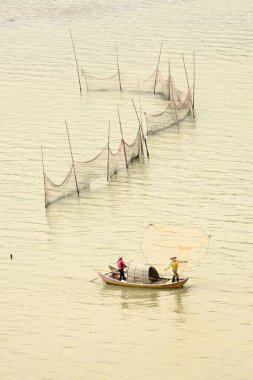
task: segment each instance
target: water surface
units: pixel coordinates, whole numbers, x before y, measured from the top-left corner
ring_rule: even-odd
[[[2,0],[1,4],[0,65],[1,100],[0,114],[1,144],[0,156],[1,164],[1,298],[0,374],[3,379],[109,379],[113,376],[129,379],[151,379],[162,376],[207,380],[214,379],[250,380],[252,371],[252,291],[250,286],[252,261],[253,161],[252,96],[252,20],[253,8],[250,0],[224,2],[180,1],[91,1],[27,1],[23,2]],[[125,136],[131,142],[137,129],[136,119],[131,103],[131,96],[138,101],[138,93],[88,93],[84,90],[80,97],[69,27],[74,35],[79,64],[94,75],[113,75],[116,69],[115,42],[118,43],[121,72],[144,79],[154,71],[162,41],[161,71],[166,75],[170,58],[172,71],[182,90],[187,88],[181,56],[183,51],[192,78],[192,52],[196,51],[196,122],[186,122],[179,133],[174,128],[148,138],[151,160],[132,166],[128,173],[123,172],[108,185],[102,184],[90,192],[82,192],[79,200],[75,195],[60,201],[45,211],[40,145],[44,146],[46,170],[56,182],[63,180],[71,162],[64,121],[68,122],[75,159],[87,160],[95,156],[106,143],[109,119],[112,124],[113,145],[120,138],[116,107],[120,108]],[[99,281],[89,282],[97,276],[97,270],[104,270],[122,254],[126,260],[144,261],[140,248],[143,231],[151,222],[203,229],[212,235],[209,251],[202,261],[185,288],[175,292],[145,291],[106,287]],[[142,96],[143,109],[149,111],[163,110],[164,100]],[[166,266],[170,257],[164,257]]]

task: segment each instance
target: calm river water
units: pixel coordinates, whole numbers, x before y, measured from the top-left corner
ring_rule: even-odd
[[[253,110],[253,5],[251,0],[232,1],[172,0],[67,1],[1,0],[0,67],[1,101],[0,109],[1,213],[0,300],[1,308],[0,331],[0,378],[11,380],[143,379],[168,378],[202,380],[220,379],[247,380],[252,378],[252,283],[253,211],[253,130],[252,126]],[[80,97],[69,27],[74,37],[79,64],[86,70],[101,77],[112,75],[116,72],[115,42],[118,44],[120,66],[123,73],[144,79],[155,70],[161,42],[163,46],[160,68],[166,77],[170,58],[172,72],[180,87],[187,89],[181,55],[183,51],[192,82],[192,52],[196,51],[196,122],[186,122],[178,132],[173,128],[148,138],[150,160],[132,165],[128,173],[123,172],[108,185],[101,183],[89,192],[82,192],[79,200],[75,195],[57,202],[45,211],[40,146],[44,148],[46,172],[57,182],[62,181],[71,164],[65,127],[65,118],[68,122],[74,157],[80,160],[92,159],[106,143],[109,118],[112,125],[112,134],[116,148],[118,139],[117,106],[121,111],[126,140],[132,142],[138,125],[131,103],[131,96],[138,100],[137,93],[101,92],[86,92],[83,79],[83,95]],[[208,254],[204,256],[197,271],[188,274],[191,278],[183,290],[166,292],[119,289],[104,286],[99,279],[91,282],[97,275],[97,270],[105,270],[122,254],[126,260],[144,261],[140,247],[143,232],[149,223],[160,223],[186,227],[197,227],[212,235]],[[142,96],[142,108],[148,112],[161,112],[167,102],[152,96]],[[164,257],[164,265],[168,265],[169,257]]]

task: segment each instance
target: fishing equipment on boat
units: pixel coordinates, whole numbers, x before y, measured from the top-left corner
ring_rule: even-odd
[[[156,289],[166,289],[179,288],[183,286],[188,280],[188,278],[182,278],[177,282],[172,283],[171,279],[165,278],[159,274],[155,267],[151,266],[147,264],[142,264],[136,263],[131,261],[128,265],[126,273],[126,281],[120,281],[119,276],[112,267],[112,272],[104,273],[98,272],[99,275],[104,283],[112,285],[127,287],[143,288]]]

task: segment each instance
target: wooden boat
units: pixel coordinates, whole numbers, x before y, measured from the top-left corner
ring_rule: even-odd
[[[172,282],[172,279],[162,277],[155,268],[146,264],[139,264],[132,262],[129,263],[126,273],[126,281],[119,281],[119,271],[115,268],[110,266],[110,272],[104,273],[98,272],[99,275],[104,283],[111,285],[140,288],[168,289],[181,288],[188,280],[188,278],[181,279],[177,282]]]

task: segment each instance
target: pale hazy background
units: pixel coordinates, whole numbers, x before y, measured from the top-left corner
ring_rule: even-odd
[[[160,377],[199,380],[251,380],[253,371],[252,358],[252,312],[253,180],[252,171],[253,33],[252,26],[253,6],[251,1],[156,0],[70,1],[65,0],[37,1],[1,0],[0,67],[1,195],[0,318],[0,378],[5,380],[70,379],[108,380],[112,378],[149,380]],[[192,52],[196,51],[196,123],[186,122],[178,134],[175,128],[148,138],[151,161],[133,165],[128,173],[122,172],[109,186],[102,184],[90,192],[82,192],[79,200],[75,195],[62,200],[45,211],[40,145],[44,147],[46,170],[52,179],[61,183],[71,164],[64,122],[68,120],[75,159],[87,160],[95,156],[106,143],[109,118],[112,124],[112,134],[116,147],[119,137],[116,106],[120,108],[126,139],[131,142],[136,132],[136,119],[131,103],[131,96],[138,100],[137,94],[85,93],[80,97],[69,27],[74,35],[79,64],[93,74],[103,76],[113,75],[116,69],[115,42],[118,43],[121,71],[143,80],[155,70],[161,41],[164,43],[160,69],[166,76],[170,57],[174,76],[182,88],[187,89],[180,53],[184,54],[192,81]],[[127,260],[145,261],[139,248],[143,232],[149,223],[163,223],[185,227],[197,227],[212,235],[209,252],[195,273],[185,273],[192,277],[184,289],[170,292],[146,291],[106,287],[99,280],[92,283],[98,269],[104,270],[121,255]],[[166,104],[163,100],[142,96],[143,110],[161,112]]]

